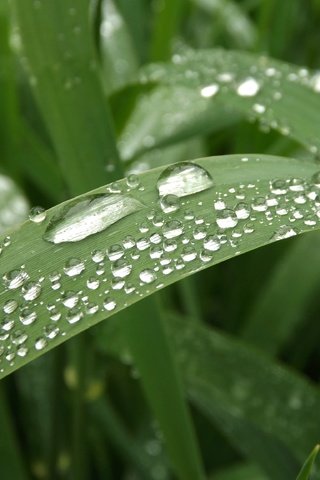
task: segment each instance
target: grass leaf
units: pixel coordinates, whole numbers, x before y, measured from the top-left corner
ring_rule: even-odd
[[[297,480],[309,480],[311,475],[313,466],[317,456],[319,452],[320,446],[316,444],[316,446],[311,453],[304,464],[297,478]]]
[[[313,177],[318,168],[316,164],[277,157],[250,156],[244,157],[235,155],[198,160],[195,164],[180,164],[173,182],[158,184],[161,194],[171,185],[178,196],[183,194],[185,172],[190,172],[187,195],[175,201],[174,212],[166,213],[166,204],[159,206],[159,194],[156,187],[158,180],[172,174],[172,167],[156,169],[110,186],[101,188],[48,210],[45,220],[39,222],[29,221],[11,233],[11,245],[3,251],[1,267],[2,287],[0,295],[2,308],[8,308],[8,313],[3,324],[1,370],[3,376],[70,337],[157,290],[201,269],[276,240],[317,228],[317,176]],[[289,189],[297,183],[308,193],[308,201],[298,208],[294,200],[297,193]],[[190,238],[189,245],[182,242],[183,234]],[[168,244],[173,245],[173,251],[162,249]],[[101,232],[78,241],[91,232]],[[15,339],[15,332],[22,336],[18,343]],[[221,204],[222,198],[227,208],[219,210]],[[239,207],[239,196],[246,202]],[[118,211],[110,216],[110,209]],[[141,233],[140,228],[147,231],[147,235]],[[282,194],[286,191],[285,204]]]

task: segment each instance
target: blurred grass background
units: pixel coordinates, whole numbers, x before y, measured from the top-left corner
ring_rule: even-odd
[[[319,40],[320,4],[319,0],[246,0],[234,2],[227,0],[105,0],[52,2],[49,23],[33,31],[43,0],[2,0],[0,8],[0,172],[13,179],[30,204],[49,207],[72,195],[119,177],[127,167],[139,169],[202,156],[232,153],[269,153],[303,158],[310,154],[295,142],[275,132],[267,132],[239,116],[220,115],[209,121],[195,121],[188,130],[188,139],[168,134],[159,147],[151,149],[154,139],[140,131],[135,150],[126,144],[125,128],[150,87],[132,85],[139,68],[150,62],[167,60],[184,49],[221,47],[264,54],[316,70],[320,64]],[[311,449],[319,436],[318,416],[319,342],[319,234],[312,234],[263,248],[201,272],[161,293],[161,312],[173,343],[179,352],[190,352],[189,364],[182,354],[178,364],[190,372],[205,371],[213,391],[184,379],[207,478],[221,480],[294,479],[305,453]],[[95,327],[84,337],[65,344],[2,381],[0,393],[0,479],[165,479],[174,478],[161,431],[150,410],[129,353],[116,343],[123,341],[114,327],[119,320],[116,315],[109,324]],[[68,71],[60,71],[64,86],[48,95],[48,71],[41,67],[42,43],[47,35],[53,57],[58,54],[50,35],[68,29],[69,18],[74,32],[73,43],[66,42],[66,52],[86,62],[95,57],[92,73],[86,79],[81,106],[72,97],[73,82],[85,72],[71,58]],[[163,109],[161,93],[148,113],[150,118],[177,113]],[[247,379],[259,389],[256,400],[244,401]],[[190,317],[199,319],[207,328],[187,336]],[[121,316],[128,320],[154,310],[150,303],[145,310],[129,309]],[[284,398],[289,389],[296,416],[286,415]],[[210,327],[213,355],[206,357],[206,332]],[[120,139],[119,150],[128,164],[118,162],[113,133]],[[85,40],[84,29],[93,38],[94,54]],[[39,62],[37,76],[30,70],[29,59]],[[25,32],[29,32],[28,58],[24,52]],[[90,129],[102,123],[105,127],[91,136]],[[292,372],[279,373],[279,363],[285,364]],[[87,173],[86,183],[77,172],[80,168]],[[176,411],[167,411],[168,421],[173,421]],[[81,116],[89,112],[92,124]],[[153,391],[161,403],[162,391]],[[66,125],[70,142],[64,140]],[[286,428],[293,419],[292,429]]]

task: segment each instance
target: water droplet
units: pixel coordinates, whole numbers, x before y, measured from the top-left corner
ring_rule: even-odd
[[[98,194],[85,197],[82,197],[77,200],[70,202],[56,215],[51,219],[43,237],[47,241],[57,244],[67,242],[74,242],[79,241],[92,235],[103,231],[107,228],[121,219],[143,208],[143,204],[129,195],[113,194]]]
[[[98,263],[99,263],[103,262],[105,257],[105,253],[103,251],[99,250],[94,250],[91,254],[91,258],[93,262]]]
[[[189,246],[184,247],[183,251],[182,249],[181,257],[184,262],[190,262],[196,259],[197,257],[197,253],[192,245],[187,245]]]
[[[271,240],[275,240],[274,241],[286,239],[294,236],[298,234],[297,233],[292,227],[285,225],[284,225],[280,227],[279,228],[273,235]]]
[[[112,299],[110,297],[106,297],[103,304],[105,310],[110,311],[114,310],[116,307],[116,302]]]
[[[176,220],[173,220],[166,222],[165,226],[164,224],[163,234],[165,238],[170,239],[180,236],[183,232],[183,225],[180,221]]]
[[[79,301],[79,295],[72,291],[68,291],[62,295],[62,302],[64,306],[70,309],[74,308],[78,303]]]
[[[29,282],[23,286],[22,291],[23,298],[27,301],[30,301],[34,300],[40,296],[41,292],[41,285],[35,282]]]
[[[90,277],[87,281],[87,287],[91,290],[97,290],[95,289],[99,288],[100,283],[99,279],[97,279],[94,277]]]
[[[209,189],[214,185],[210,174],[202,167],[194,163],[188,162],[180,162],[182,163],[175,164],[168,167],[162,172],[158,179],[157,186],[160,196],[171,194],[181,197],[189,195]]]
[[[39,206],[36,206],[31,209],[29,213],[29,218],[32,222],[37,223],[41,223],[45,220],[46,216],[46,212],[45,209]]]
[[[209,235],[205,240],[203,244],[205,249],[211,251],[216,251],[220,249],[221,245],[219,238],[217,235]]]
[[[238,219],[247,219],[250,215],[250,209],[248,205],[244,202],[240,202],[236,205],[235,209],[235,213]]]
[[[260,89],[260,85],[256,79],[252,77],[248,77],[238,85],[237,90],[238,95],[242,96],[243,97],[252,97],[256,95],[259,91]]]
[[[210,84],[212,85],[208,85],[202,88],[200,92],[201,96],[205,98],[210,98],[217,94],[219,90],[219,85],[217,84]]]
[[[180,207],[180,200],[178,196],[172,194],[168,194],[160,198],[160,206],[163,212],[166,213],[171,213],[177,211]]]
[[[41,337],[36,340],[34,345],[35,349],[39,351],[44,349],[47,345],[47,340],[45,338]]]
[[[37,318],[37,313],[27,308],[24,308],[20,314],[19,318],[22,324],[26,326],[31,325]]]
[[[110,247],[108,250],[107,255],[110,261],[115,261],[119,259],[124,256],[124,251],[122,247],[120,245],[116,244],[115,244],[111,246]]]
[[[16,269],[18,270],[13,270],[4,274],[3,279],[5,287],[11,290],[16,289],[22,286],[29,277],[29,275],[24,270],[20,270]]]
[[[16,330],[11,336],[11,340],[14,345],[20,345],[27,341],[28,337],[28,335],[20,330]]]
[[[131,174],[127,176],[126,182],[127,184],[130,189],[137,189],[140,185],[140,181],[139,177],[135,174]]]
[[[113,276],[117,278],[124,278],[131,274],[132,269],[132,265],[128,263],[125,259],[120,259],[113,263],[112,268],[111,268]]]
[[[68,313],[66,318],[68,323],[70,324],[74,324],[80,321],[83,317],[83,313],[80,309],[76,308],[72,308]]]
[[[149,269],[144,269],[146,270],[141,271],[139,275],[140,280],[144,283],[149,284],[153,283],[156,279],[157,278],[155,272]]]
[[[1,322],[0,327],[1,325],[1,330],[7,332],[11,330],[14,326],[14,320],[11,318],[5,317]]]
[[[72,277],[80,275],[84,270],[85,268],[84,262],[82,260],[75,258],[70,258],[66,263],[64,267],[64,271],[67,276]]]
[[[235,227],[237,225],[238,221],[237,217],[233,210],[229,209],[227,209],[220,211],[217,215],[216,222],[218,226],[222,229],[227,229]]]
[[[8,300],[7,300],[4,305],[3,308],[4,313],[9,314],[13,313],[17,308],[18,307],[18,303],[16,300],[12,299]]]

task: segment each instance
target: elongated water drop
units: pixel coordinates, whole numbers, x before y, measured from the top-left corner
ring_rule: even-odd
[[[54,243],[76,242],[84,239],[92,235],[103,231],[107,228],[121,219],[143,208],[143,204],[134,198],[128,195],[114,194],[97,194],[84,197],[69,203],[55,216],[51,220],[43,237],[47,241]]]
[[[157,186],[160,196],[172,194],[178,197],[182,197],[206,190],[213,186],[213,181],[211,175],[202,167],[194,163],[188,162],[181,162],[168,167],[162,172],[158,179]]]

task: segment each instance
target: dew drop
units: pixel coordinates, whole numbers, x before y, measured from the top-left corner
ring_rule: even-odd
[[[36,340],[34,345],[35,349],[39,351],[44,349],[47,345],[47,340],[45,338],[41,337]]]
[[[271,239],[275,241],[280,240],[286,239],[297,235],[297,233],[292,227],[285,225],[283,225],[275,232]]]
[[[13,313],[17,308],[18,307],[18,303],[16,300],[12,299],[5,301],[3,308],[4,313],[9,314]]]
[[[27,301],[32,301],[39,297],[41,293],[41,285],[35,282],[28,282],[23,286],[22,291],[23,298]]]
[[[112,268],[111,268],[113,276],[117,278],[124,278],[131,274],[132,269],[132,265],[128,263],[125,259],[120,259],[113,263]]]
[[[213,183],[211,175],[202,167],[194,163],[188,162],[181,162],[168,167],[160,174],[157,184],[158,191],[161,197],[170,194],[180,197],[189,195],[206,190],[212,187]]]
[[[205,98],[210,98],[217,94],[219,90],[219,85],[217,84],[211,84],[202,88],[200,92],[201,96]]]
[[[160,198],[160,206],[163,212],[166,213],[171,213],[177,211],[180,207],[180,200],[178,196],[172,194],[168,194]]]
[[[205,239],[203,244],[205,249],[211,251],[216,251],[220,249],[221,245],[218,235],[210,235]]]
[[[153,283],[156,279],[157,278],[155,272],[149,269],[144,269],[146,270],[141,271],[139,275],[140,280],[144,283],[149,284]]]
[[[104,301],[103,306],[105,310],[110,311],[114,310],[116,307],[116,302],[112,299],[110,297],[106,297]]]
[[[25,271],[21,269],[22,270],[13,270],[4,274],[3,276],[3,280],[5,287],[11,290],[16,289],[22,286],[29,277],[29,275]]]
[[[235,227],[237,225],[238,221],[237,217],[233,210],[229,209],[227,209],[220,211],[217,215],[216,222],[218,226],[222,229],[227,229]]]
[[[165,226],[164,224],[163,234],[165,238],[170,239],[180,236],[183,232],[183,224],[178,220],[172,220],[167,222],[166,222]]]
[[[43,237],[46,241],[57,244],[67,242],[76,242],[84,239],[92,235],[103,231],[121,219],[143,208],[143,204],[129,195],[113,194],[97,194],[83,197],[71,202],[62,208],[60,212],[51,219]]]
[[[30,310],[27,308],[26,307],[20,314],[19,318],[22,324],[26,326],[30,325],[35,322],[35,321],[37,318],[37,313],[34,311]]]
[[[36,206],[31,209],[29,213],[29,218],[33,223],[37,223],[37,224],[41,223],[45,220],[46,216],[46,212],[45,209],[39,206]]]
[[[248,77],[238,85],[237,90],[238,95],[242,96],[243,97],[252,97],[256,95],[259,91],[260,89],[260,85],[256,79],[252,77]]]
[[[64,271],[67,276],[72,277],[80,275],[84,270],[85,268],[84,262],[82,260],[75,258],[70,258],[66,263],[64,267]]]

